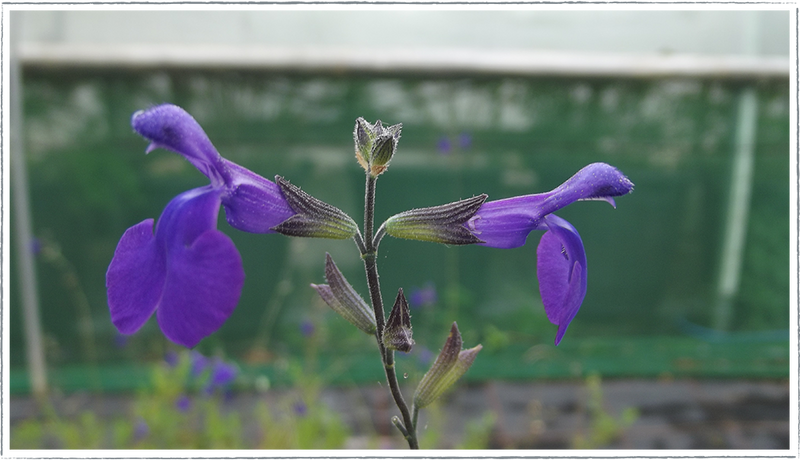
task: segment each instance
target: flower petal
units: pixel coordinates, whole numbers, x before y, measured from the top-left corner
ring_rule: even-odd
[[[587,282],[586,257],[581,239],[574,227],[565,220],[553,215],[549,215],[544,218],[547,230],[540,241],[537,251],[537,277],[539,281],[540,293],[548,319],[554,324],[559,326],[555,342],[558,345],[572,320],[577,313],[586,294]]]
[[[601,200],[606,201],[615,206],[613,197],[625,195],[633,190],[633,183],[617,169],[605,163],[593,163],[584,167],[569,179],[548,194],[549,198],[546,204],[546,214],[551,213],[567,205],[579,200]]]
[[[157,317],[162,330],[167,337],[174,342],[192,348],[204,338],[217,330],[232,313],[239,299],[244,280],[244,274],[241,258],[232,241],[223,233],[214,229],[201,234],[190,247],[179,251],[174,249],[170,252],[167,278],[164,287],[164,293],[158,308]]]
[[[122,334],[133,334],[145,323],[155,310],[161,296],[166,273],[166,264],[162,252],[158,250],[153,233],[153,219],[148,219],[126,230],[119,242],[106,275],[106,283],[109,308],[112,322]]]
[[[212,184],[218,185],[224,181],[225,172],[221,165],[221,157],[199,124],[186,111],[179,107],[171,104],[164,104],[134,113],[131,119],[131,125],[137,133],[152,142],[147,151],[149,152],[156,148],[164,148],[182,155],[204,174],[211,179]]]
[[[484,242],[478,245],[506,249],[515,248],[524,245],[529,233],[538,226],[543,215],[542,211],[544,202],[547,198],[547,194],[540,194],[516,197],[484,203],[473,216],[467,222],[466,227],[478,238]]]
[[[275,233],[271,229],[295,214],[277,184],[262,177],[245,168],[224,159],[222,160],[230,174],[232,184],[222,198],[222,203],[225,209],[227,222],[233,227],[243,231],[254,233]]]
[[[232,312],[239,298],[244,279],[241,258],[232,241],[216,228],[220,204],[220,190],[212,186],[207,186],[190,190],[179,195],[168,204],[161,216],[156,231],[156,240],[166,255],[166,276],[164,281],[163,294],[158,306],[157,315],[162,330],[168,339],[191,348],[203,338],[218,329]]]
[[[220,204],[220,191],[212,186],[206,186],[189,190],[178,195],[167,204],[156,226],[156,238],[158,243],[167,254],[173,249],[178,250],[191,246],[199,236],[209,230],[216,228]]]
[[[521,196],[484,203],[466,225],[467,229],[484,242],[479,244],[484,246],[507,249],[522,246],[531,231],[540,227],[542,218],[578,200],[604,200],[615,206],[613,197],[628,194],[633,188],[632,182],[617,169],[605,163],[593,163],[583,168],[557,188],[547,193]]]

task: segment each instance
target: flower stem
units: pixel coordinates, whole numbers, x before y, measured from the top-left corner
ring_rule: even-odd
[[[394,358],[394,351],[386,348],[383,343],[383,331],[385,323],[385,316],[380,288],[376,259],[377,259],[377,244],[380,240],[374,238],[374,214],[376,178],[367,173],[365,197],[364,226],[364,234],[361,245],[356,239],[364,262],[371,302],[375,315],[377,328],[375,335],[382,359],[387,380],[394,400],[403,418],[404,429],[400,430],[406,439],[411,449],[419,449],[416,433],[416,427],[412,420],[409,410],[400,390],[396,374]],[[395,425],[402,422],[396,420]]]

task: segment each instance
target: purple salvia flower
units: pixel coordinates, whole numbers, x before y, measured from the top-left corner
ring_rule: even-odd
[[[482,240],[481,245],[497,248],[515,248],[525,244],[528,234],[533,230],[545,231],[537,250],[537,272],[542,300],[549,320],[559,327],[554,343],[558,345],[585,297],[587,282],[586,256],[580,236],[572,225],[552,213],[576,201],[583,200],[604,200],[615,206],[613,197],[628,194],[633,188],[633,183],[617,169],[604,163],[594,163],[585,167],[561,185],[550,192],[516,197],[484,203],[465,225],[474,235]]]
[[[219,328],[230,315],[238,302],[244,280],[241,258],[232,241],[216,228],[218,211],[223,205],[229,224],[240,230],[258,233],[270,233],[272,228],[295,214],[285,199],[278,185],[221,157],[197,122],[180,107],[166,104],[134,113],[131,122],[134,130],[151,142],[146,152],[162,147],[182,155],[210,180],[210,185],[193,189],[178,195],[166,206],[153,232],[154,220],[148,219],[128,229],[121,238],[109,267],[106,278],[109,307],[113,323],[122,334],[133,334],[156,312],[159,324],[165,335],[174,342],[191,348]]]

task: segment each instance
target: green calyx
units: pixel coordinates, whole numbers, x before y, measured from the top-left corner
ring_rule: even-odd
[[[358,226],[352,218],[337,208],[313,197],[280,176],[276,176],[275,179],[290,207],[297,213],[271,229],[286,236],[338,239],[347,239],[353,237],[358,231]]]
[[[468,230],[464,225],[478,210],[489,195],[482,194],[474,197],[443,205],[433,207],[414,209],[397,214],[389,218],[384,224],[386,233],[394,237],[415,240],[446,244],[459,245],[482,243],[480,239]]]

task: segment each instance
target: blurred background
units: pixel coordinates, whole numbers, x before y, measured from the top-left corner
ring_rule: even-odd
[[[536,232],[519,250],[455,247],[386,238],[380,248],[379,270],[386,299],[402,286],[411,303],[416,347],[398,360],[408,398],[456,320],[467,346],[485,346],[457,389],[424,414],[424,447],[613,448],[789,448],[790,284],[790,15],[788,11],[457,10],[274,10],[251,11],[11,11],[10,20],[12,70],[12,225],[10,319],[11,448],[72,447],[402,447],[402,439],[388,422],[393,411],[374,342],[326,307],[308,284],[324,282],[325,252],[329,252],[354,286],[366,294],[363,267],[352,241],[310,240],[236,232],[221,218],[219,227],[235,241],[248,274],[239,305],[225,325],[190,353],[166,341],[153,318],[135,336],[120,336],[109,321],[104,275],[122,232],[146,218],[157,218],[171,197],[208,181],[183,158],[161,149],[144,156],[147,143],[130,129],[131,113],[162,102],[178,103],[197,119],[222,155],[270,179],[277,174],[361,220],[364,174],[354,160],[352,134],[355,118],[404,124],[398,154],[378,183],[376,222],[410,208],[436,205],[483,193],[494,199],[551,190],[588,163],[602,161],[618,167],[637,185],[633,193],[617,200],[617,210],[601,202],[580,202],[558,212],[581,232],[588,258],[588,294],[561,345],[552,346],[556,330],[543,313],[535,273]]]

